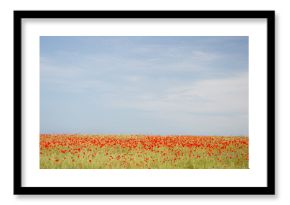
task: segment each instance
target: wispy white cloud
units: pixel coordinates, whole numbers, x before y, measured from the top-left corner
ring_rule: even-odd
[[[116,106],[122,106],[141,109],[140,110],[164,112],[173,112],[196,113],[212,113],[210,114],[219,113],[247,113],[248,104],[244,102],[248,102],[248,81],[247,75],[244,73],[231,78],[207,80],[203,80],[192,84],[182,85],[171,85],[165,90],[156,89],[146,93],[146,90],[137,92],[127,100],[126,99],[114,101]]]
[[[200,50],[196,50],[192,51],[192,59],[203,62],[210,62],[214,60],[216,60],[222,57],[222,55],[220,54],[215,53],[211,52],[207,52]]]

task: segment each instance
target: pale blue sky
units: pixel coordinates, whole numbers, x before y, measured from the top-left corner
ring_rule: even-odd
[[[40,121],[41,133],[78,133],[111,134],[157,134],[164,135],[168,134],[197,135],[248,135],[248,36],[224,37],[175,37],[171,36],[147,37],[64,37],[41,36],[40,41]]]

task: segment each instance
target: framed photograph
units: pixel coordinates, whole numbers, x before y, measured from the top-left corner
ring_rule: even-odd
[[[14,11],[14,194],[136,194],[140,195],[205,194],[275,194],[275,11]]]

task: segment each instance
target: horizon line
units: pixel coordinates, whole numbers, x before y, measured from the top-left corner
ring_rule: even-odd
[[[160,136],[184,136],[201,137],[199,136],[206,137],[249,137],[249,135],[200,135],[182,134],[100,134],[76,133],[40,133],[40,135],[92,135],[102,136],[100,135],[107,136],[126,136]]]

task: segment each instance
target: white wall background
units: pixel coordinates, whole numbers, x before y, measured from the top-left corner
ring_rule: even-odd
[[[164,1],[152,0],[106,0],[102,1],[90,0],[75,1],[77,0],[64,1],[54,0],[44,1],[28,0],[24,1],[18,0],[12,0],[8,1],[1,1],[0,6],[0,23],[1,27],[0,38],[0,92],[1,96],[0,105],[0,160],[0,203],[9,205],[12,204],[59,204],[64,205],[68,204],[72,205],[77,204],[124,204],[128,205],[133,204],[164,204],[168,205],[173,204],[220,204],[224,205],[231,204],[290,204],[290,198],[289,186],[290,182],[290,169],[289,158],[290,154],[288,146],[290,145],[289,124],[288,116],[290,116],[290,91],[288,91],[288,86],[290,89],[290,62],[288,61],[290,41],[289,39],[290,33],[289,21],[290,17],[289,7],[286,1],[276,1],[266,0],[262,1],[244,0],[205,0],[201,1],[181,0],[176,1],[168,0]],[[276,196],[14,196],[13,193],[13,10],[276,10],[276,110],[276,192]]]

